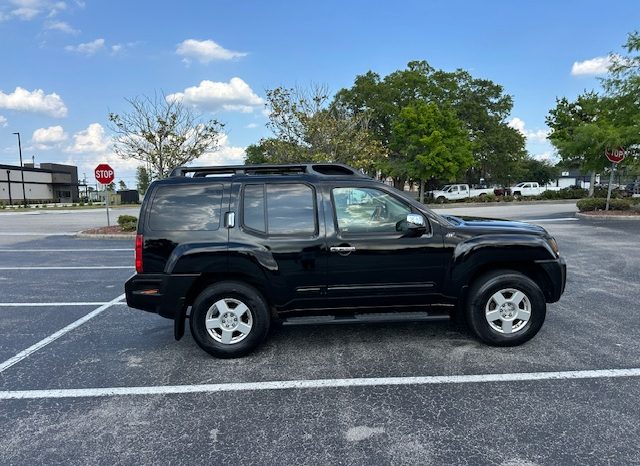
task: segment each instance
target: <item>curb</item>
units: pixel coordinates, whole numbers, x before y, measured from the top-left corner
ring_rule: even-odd
[[[569,200],[563,199],[561,200],[549,200],[527,201],[514,201],[506,202],[502,201],[498,202],[489,202],[467,203],[462,202],[458,203],[450,202],[452,203],[436,204],[423,204],[427,207],[433,210],[455,208],[478,207],[495,207],[503,205],[508,206],[542,205],[549,204],[575,204],[579,199],[573,199]]]
[[[84,239],[108,239],[129,240],[135,240],[135,234],[131,235],[132,234],[92,234],[80,232],[75,234],[75,238]]]
[[[575,215],[579,218],[583,219],[606,220],[615,220],[636,221],[640,221],[640,215],[633,216],[617,215],[590,215],[577,212]]]

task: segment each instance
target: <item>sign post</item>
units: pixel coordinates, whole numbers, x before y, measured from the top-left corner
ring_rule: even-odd
[[[625,156],[624,148],[620,147],[613,150],[605,149],[605,155],[611,163],[611,170],[606,203],[605,211],[608,211],[610,203],[614,173],[617,164],[624,160]]]
[[[107,164],[100,164],[96,167],[94,171],[96,180],[105,186],[105,191],[106,193],[105,200],[107,219],[107,226],[110,226],[109,209],[110,198],[110,194],[107,186],[114,180],[115,176],[114,170]]]

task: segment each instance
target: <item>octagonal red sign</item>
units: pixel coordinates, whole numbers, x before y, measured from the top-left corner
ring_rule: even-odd
[[[617,147],[619,148],[613,150],[607,149],[605,151],[605,155],[609,161],[616,164],[621,162],[625,157],[625,152],[624,148],[620,147]]]
[[[103,184],[108,184],[114,181],[115,175],[114,171],[110,165],[106,164],[99,164],[95,169],[95,177],[97,181]]]

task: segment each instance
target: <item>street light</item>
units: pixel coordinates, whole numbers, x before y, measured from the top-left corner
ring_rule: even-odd
[[[14,132],[13,134],[17,135],[18,139],[19,153],[20,160],[21,174],[22,183],[23,197],[23,202],[26,207],[27,204],[25,187],[24,176],[23,162],[22,159],[21,142],[20,133],[18,132]]]

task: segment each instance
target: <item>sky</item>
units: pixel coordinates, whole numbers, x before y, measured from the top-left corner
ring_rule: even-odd
[[[513,96],[515,106],[507,121],[526,136],[528,153],[537,158],[553,160],[554,152],[546,137],[545,117],[557,97],[575,98],[581,91],[599,88],[599,79],[606,71],[609,52],[620,52],[629,32],[640,29],[640,4],[637,0],[623,1],[556,0],[520,1],[495,0],[475,1],[344,1],[301,2],[271,1],[51,0],[0,0],[0,164],[18,164],[17,137],[11,133],[20,131],[25,161],[78,164],[80,177],[93,182],[93,170],[98,163],[109,162],[116,171],[116,178],[134,187],[136,162],[121,160],[112,153],[107,113],[128,111],[126,98],[163,93],[181,99],[205,117],[225,122],[225,132],[218,151],[206,154],[199,162],[209,164],[242,163],[245,147],[269,135],[264,108],[265,91],[281,85],[289,87],[323,83],[333,92],[352,85],[355,77],[372,69],[382,76],[405,67],[410,60],[426,60],[434,67],[447,70],[466,69],[476,77],[490,79],[504,86],[505,92]]]

